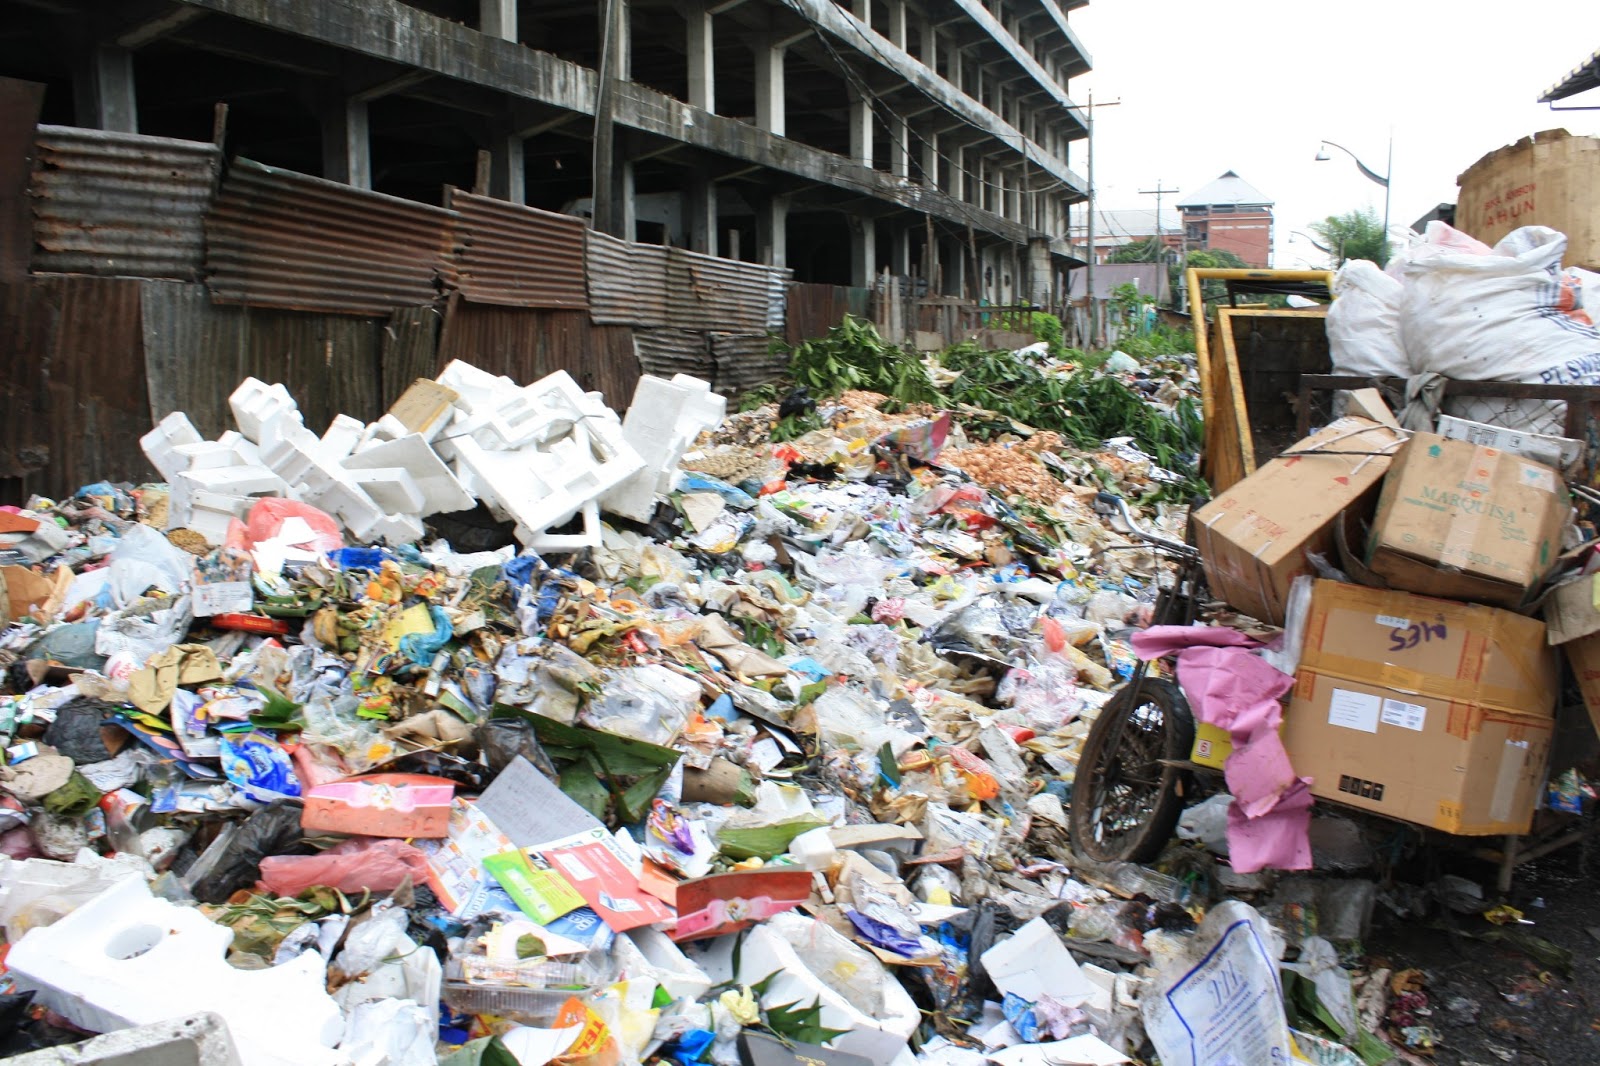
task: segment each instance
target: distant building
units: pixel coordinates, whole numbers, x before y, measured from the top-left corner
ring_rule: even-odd
[[[1239,256],[1247,266],[1264,267],[1269,266],[1273,237],[1273,202],[1241,178],[1231,169],[1178,203],[1184,224],[1183,239],[1188,250],[1202,249],[1227,251]]]
[[[1160,233],[1165,247],[1181,253],[1183,234],[1183,220],[1176,211],[1161,209],[1158,228],[1157,211],[1151,208],[1116,210],[1096,210],[1094,232],[1095,263],[1104,263],[1110,254],[1121,248],[1146,241]],[[1089,240],[1087,211],[1084,204],[1072,207],[1070,223],[1071,242],[1078,257],[1086,259]]]

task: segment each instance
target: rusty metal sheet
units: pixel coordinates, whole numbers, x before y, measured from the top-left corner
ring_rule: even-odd
[[[685,373],[710,381],[714,379],[715,367],[707,335],[700,331],[669,329],[638,329],[633,332],[640,368],[646,373],[669,378],[676,373]]]
[[[150,425],[141,348],[140,280],[51,275],[0,286],[0,400],[6,413],[0,433],[0,498],[21,504],[31,492],[58,498],[98,479],[141,481],[152,474],[136,442]]]
[[[626,241],[588,229],[586,233],[587,282],[590,302],[590,316],[596,324],[630,325],[649,328],[668,325],[668,299],[667,261],[669,249]]]
[[[772,288],[775,278],[786,281],[789,272],[785,269],[727,259],[674,248],[668,249],[667,268],[668,291],[667,324],[677,328],[759,333],[768,329]]]
[[[33,239],[32,212],[28,189],[32,167],[34,132],[45,91],[44,84],[0,77],[0,283],[21,281],[29,273]]]
[[[708,335],[714,364],[713,388],[729,397],[739,395],[757,386],[779,379],[788,365],[787,354],[773,352],[772,340],[768,334],[714,332]]]
[[[584,309],[590,306],[584,277],[586,223],[575,217],[527,207],[449,187],[446,191],[446,206],[458,213],[456,287],[471,302],[519,307]]]
[[[640,372],[629,327],[594,325],[584,311],[514,308],[476,304],[453,298],[448,303],[438,351],[439,364],[460,358],[494,374],[503,374],[524,385],[557,370],[566,370],[585,390],[601,392],[609,405],[621,411],[630,400]]]
[[[768,280],[768,309],[765,327],[768,332],[776,335],[783,333],[786,325],[787,297],[791,274],[789,270],[770,270]]]
[[[394,309],[431,303],[454,279],[454,212],[236,158],[231,165],[206,221],[208,284],[215,300],[264,307],[363,315],[386,315]]]
[[[828,329],[840,324],[846,314],[851,313],[856,294],[860,294],[861,309],[854,313],[861,314],[865,312],[866,295],[869,290],[814,283],[792,283],[788,285],[785,321],[785,336],[791,344],[824,335]]]
[[[43,124],[37,128],[30,191],[33,201],[35,250],[33,264],[35,271],[118,276],[193,279],[200,275],[204,254],[204,217],[214,195],[221,155],[216,144]]]
[[[186,411],[197,428],[209,438],[234,426],[227,398],[246,375],[284,384],[298,402],[307,426],[319,435],[336,414],[345,413],[364,421],[374,420],[386,410],[382,361],[388,337],[388,320],[331,313],[316,314],[212,303],[202,284],[146,281],[142,292],[143,360],[151,417],[158,418],[174,410]]]
[[[400,310],[391,314],[382,342],[382,405],[386,411],[416,379],[436,377],[442,367],[438,354],[439,335],[444,314],[436,307],[430,306]]]

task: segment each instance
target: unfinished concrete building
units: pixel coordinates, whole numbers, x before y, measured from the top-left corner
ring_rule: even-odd
[[[222,136],[227,154],[434,204],[446,185],[478,189],[514,202],[591,217],[597,230],[792,269],[796,280],[863,286],[886,273],[912,279],[911,290],[1000,303],[1047,299],[1068,266],[1066,207],[1084,196],[1085,181],[1068,166],[1068,146],[1086,130],[1066,87],[1090,62],[1066,15],[1080,0],[413,0],[0,0],[0,74],[47,84],[41,122],[207,141]]]

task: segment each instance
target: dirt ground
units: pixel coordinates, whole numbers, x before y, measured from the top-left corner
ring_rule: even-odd
[[[1382,959],[1397,969],[1416,967],[1424,971],[1429,1014],[1416,1020],[1435,1029],[1441,1039],[1431,1058],[1441,1066],[1587,1066],[1600,1063],[1600,879],[1600,847],[1585,855],[1576,847],[1521,868],[1510,899],[1534,925],[1506,927],[1539,936],[1572,953],[1572,969],[1566,974],[1505,943],[1484,943],[1465,935],[1495,928],[1480,917],[1446,913],[1420,921],[1400,920],[1380,907],[1367,945],[1370,959]],[[1492,877],[1492,871],[1480,867],[1457,872]]]

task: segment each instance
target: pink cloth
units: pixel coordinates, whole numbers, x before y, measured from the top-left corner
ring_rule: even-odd
[[[1293,687],[1294,678],[1276,669],[1248,649],[1260,648],[1260,642],[1229,628],[1162,626],[1133,635],[1131,643],[1137,655],[1148,660],[1176,652],[1178,681],[1197,720],[1228,731],[1234,749],[1223,771],[1234,802],[1230,808],[1228,832],[1231,864],[1243,874],[1269,867],[1291,870],[1308,869],[1311,865],[1308,831],[1312,798],[1309,791],[1310,779],[1296,776],[1278,733],[1283,713],[1279,700]]]

